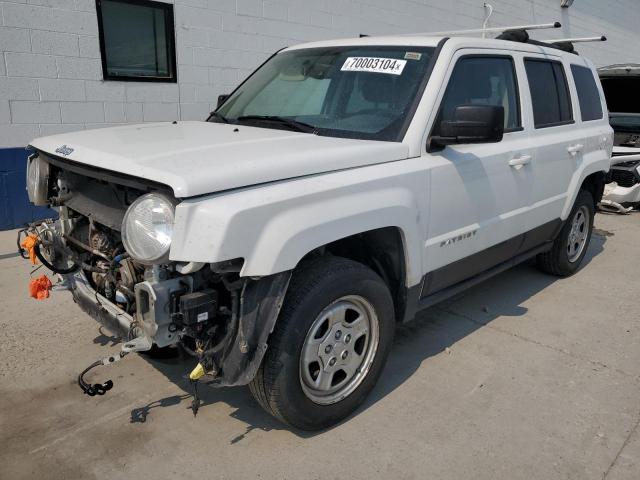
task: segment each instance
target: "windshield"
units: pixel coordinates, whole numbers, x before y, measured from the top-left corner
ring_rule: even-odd
[[[328,136],[393,141],[401,141],[411,116],[415,100],[424,84],[434,47],[391,47],[385,46],[349,47],[343,46],[288,51],[277,54],[249,77],[217,111],[210,121],[248,124],[268,128],[280,128],[311,132]]]

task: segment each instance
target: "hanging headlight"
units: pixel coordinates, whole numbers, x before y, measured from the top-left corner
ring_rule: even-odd
[[[42,159],[36,154],[32,154],[27,161],[27,177],[26,182],[29,201],[35,205],[40,206],[44,206],[48,205],[48,194],[49,172],[50,172],[49,163]]]
[[[133,202],[125,214],[122,225],[122,240],[125,248],[132,258],[142,263],[149,264],[157,264],[164,263],[168,260],[174,221],[175,208],[173,203],[166,197],[160,194],[150,193],[140,197]]]

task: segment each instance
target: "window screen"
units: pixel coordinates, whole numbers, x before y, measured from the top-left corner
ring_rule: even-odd
[[[573,119],[570,96],[564,70],[561,63],[543,60],[526,59],[525,64],[532,100],[534,116],[534,123],[536,128],[541,128],[570,123]]]
[[[486,105],[503,106],[505,113],[505,131],[518,129],[521,125],[516,79],[513,62],[510,57],[482,57],[463,57],[457,63],[453,71],[441,106],[439,122],[452,120],[456,107],[462,105]]]
[[[103,72],[104,80],[124,80],[176,82],[174,36],[173,5],[159,2],[144,0],[97,0],[97,5]]]
[[[287,116],[320,115],[331,79],[316,79],[309,77],[299,81],[296,90],[292,89],[291,82],[280,78],[275,79],[256,95],[252,102],[244,110],[243,115],[262,115]],[[283,102],[284,97],[287,101]]]
[[[594,76],[591,69],[582,66],[574,65],[570,65],[576,86],[581,113],[581,117],[583,121],[602,119],[603,115],[600,96]]]

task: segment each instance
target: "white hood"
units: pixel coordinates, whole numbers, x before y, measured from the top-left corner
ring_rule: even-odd
[[[81,163],[162,183],[172,188],[176,197],[184,198],[273,181],[403,159],[408,157],[408,147],[401,143],[333,138],[288,131],[228,124],[201,122],[143,124],[83,131],[40,138],[33,141],[32,146],[47,153]],[[57,148],[68,155],[56,153]]]

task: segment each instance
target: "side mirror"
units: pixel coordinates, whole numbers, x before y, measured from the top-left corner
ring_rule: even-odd
[[[452,144],[493,143],[502,141],[504,130],[504,107],[500,106],[478,105],[460,105],[455,108],[453,120],[442,121],[437,130],[439,134],[431,137],[431,145],[444,146]]]
[[[222,94],[218,96],[216,109],[221,107],[226,101],[229,98],[230,94]]]

